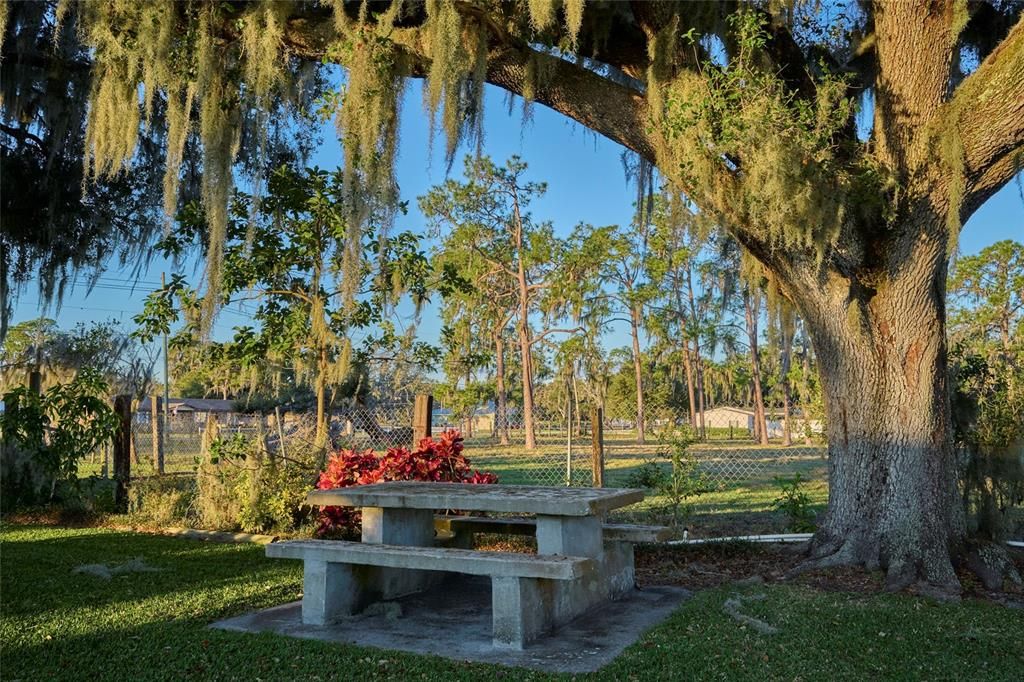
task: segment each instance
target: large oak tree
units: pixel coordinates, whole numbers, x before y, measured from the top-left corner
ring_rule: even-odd
[[[953,560],[968,548],[957,494],[946,379],[945,286],[947,267],[960,227],[979,206],[1018,172],[1024,141],[1024,26],[1017,1],[880,0],[843,8],[831,3],[586,2],[582,0],[374,2],[115,2],[59,3],[58,16],[91,49],[93,80],[85,152],[89,174],[109,177],[131,160],[140,123],[154,99],[165,101],[168,122],[168,177],[175,179],[183,137],[193,119],[203,145],[203,196],[208,214],[211,285],[214,290],[238,122],[274,98],[291,97],[287,65],[296,61],[341,63],[348,72],[337,115],[345,153],[346,191],[354,227],[366,213],[362,198],[395,193],[392,170],[397,141],[397,111],[405,78],[427,78],[423,96],[453,155],[461,138],[479,133],[484,82],[560,112],[651,162],[700,212],[720,222],[760,262],[805,320],[819,358],[829,426],[830,497],[828,510],[811,546],[811,565],[854,564],[885,568],[891,588],[912,585],[938,592],[959,591]],[[858,135],[857,104],[870,96],[872,120],[867,137]]]

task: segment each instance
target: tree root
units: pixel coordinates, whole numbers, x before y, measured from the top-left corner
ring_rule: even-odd
[[[1024,587],[1024,582],[1005,548],[995,543],[976,543],[966,551],[962,559],[964,567],[976,575],[988,591],[1001,591],[1005,589],[1007,581],[1017,588]]]
[[[885,570],[885,590],[892,592],[906,590],[941,601],[958,601],[963,588],[952,566],[958,565],[974,573],[986,589],[992,591],[1004,591],[1008,583],[1016,589],[1024,588],[1024,582],[1005,548],[995,543],[968,543],[952,555],[938,550],[927,552],[922,556],[912,556],[906,553],[886,557],[874,543],[859,542],[854,539],[839,540],[833,537],[812,541],[806,559],[786,573],[786,578],[791,579],[811,571],[844,566],[857,566],[870,571]]]
[[[753,629],[761,634],[768,635],[779,633],[779,629],[764,621],[742,613],[740,609],[744,600],[753,601],[763,600],[767,596],[763,594],[747,596],[742,596],[735,594],[723,603],[723,611],[733,619]]]

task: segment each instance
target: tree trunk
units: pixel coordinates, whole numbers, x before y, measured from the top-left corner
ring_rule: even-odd
[[[694,356],[697,379],[699,425],[699,440],[706,440],[706,435],[704,414],[705,410],[705,397],[703,365],[700,350],[700,335],[697,309],[693,291],[692,274],[692,267],[688,266],[686,272],[688,300],[690,309],[691,319],[697,332],[694,338]]]
[[[575,414],[576,436],[580,438],[583,436],[582,419],[582,415],[578,388],[577,379],[574,366],[571,385]]]
[[[316,407],[317,411],[316,424],[316,447],[324,447],[327,443],[326,397],[327,361],[327,352],[325,347],[319,348],[317,375],[315,380],[316,386]]]
[[[784,311],[780,315],[781,335],[780,369],[783,404],[783,446],[788,447],[792,445],[792,431],[791,427],[792,415],[792,395],[789,377],[791,362],[793,335],[793,324],[791,315]]]
[[[810,376],[811,368],[810,349],[808,346],[806,337],[807,333],[805,329],[804,336],[802,358],[802,375],[803,397],[804,404],[802,408],[803,415],[802,424],[804,435],[804,441],[805,445],[812,445],[812,434],[809,407],[811,401],[810,394]]]
[[[923,590],[944,594],[958,594],[960,586],[951,563],[951,553],[960,552],[965,535],[964,515],[957,490],[957,478],[952,447],[946,361],[945,314],[946,245],[942,228],[930,239],[907,239],[891,262],[904,263],[873,280],[871,289],[833,273],[820,287],[796,286],[790,290],[808,325],[820,367],[827,422],[830,485],[828,507],[811,545],[812,565],[858,564],[887,570],[887,585],[896,590],[916,583]]]
[[[527,323],[524,318],[520,323],[519,334],[519,342],[521,355],[523,394],[523,419],[525,434],[525,449],[534,449],[536,445],[534,422],[534,413],[533,378],[531,352],[531,341]]]
[[[705,415],[705,404],[704,367],[700,352],[699,342],[695,338],[694,345],[694,358],[696,370],[697,386],[698,415],[699,425],[699,436],[700,440],[706,440]]]
[[[754,407],[754,436],[763,447],[769,445],[765,410],[761,380],[760,360],[758,350],[758,320],[759,306],[754,297],[759,295],[755,292],[751,292],[748,286],[744,291],[743,296],[747,331],[751,357],[752,385],[752,400]]]
[[[467,412],[465,420],[465,427],[462,434],[467,438],[473,438],[473,420],[476,407],[475,405],[471,405],[467,408]],[[471,371],[467,371],[465,379],[465,387],[468,395],[471,388],[473,379]]]
[[[639,333],[640,319],[640,312],[634,308],[630,310],[630,325],[636,394],[637,426],[637,435],[636,442],[640,444],[645,444],[645,404],[643,392],[642,369],[642,359],[640,353]]]
[[[523,396],[523,416],[525,435],[525,448],[531,450],[536,448],[533,409],[534,405],[532,360],[531,355],[532,340],[530,336],[529,319],[529,289],[523,257],[524,241],[523,227],[517,198],[514,202],[514,237],[516,245],[516,271],[519,305],[519,323],[518,328],[522,370]]]
[[[696,415],[695,392],[692,362],[692,356],[688,339],[684,339],[684,359],[688,396],[690,427],[695,430],[697,429]]]
[[[495,423],[500,445],[509,445],[509,438],[507,420],[507,398],[505,382],[505,354],[504,339],[500,330],[494,337],[494,342],[496,358],[496,404]]]

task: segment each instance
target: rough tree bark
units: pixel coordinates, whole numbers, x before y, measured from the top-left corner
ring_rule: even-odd
[[[925,588],[944,594],[960,589],[950,558],[965,542],[965,522],[957,491],[947,388],[944,296],[947,264],[944,222],[937,214],[918,213],[907,220],[931,223],[930,230],[913,230],[890,252],[891,274],[879,288],[850,290],[850,282],[834,275],[817,289],[794,282],[790,293],[805,315],[820,366],[828,424],[830,493],[828,507],[811,546],[812,565],[858,564],[887,570],[887,585],[898,589],[920,581]],[[917,238],[922,232],[931,233],[931,238]]]

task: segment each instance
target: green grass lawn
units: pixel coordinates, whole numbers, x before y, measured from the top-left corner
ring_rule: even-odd
[[[294,679],[555,679],[543,674],[285,637],[222,632],[206,628],[216,619],[296,599],[301,588],[301,570],[297,562],[264,559],[260,545],[218,544],[97,529],[65,529],[8,525],[0,529],[0,666],[4,680],[170,679],[175,678],[261,680]],[[737,590],[729,587],[703,591],[599,674],[592,679],[833,680],[840,679],[1021,680],[1024,669],[1024,613],[981,602],[944,605],[906,596],[869,596],[819,592],[805,587],[770,586],[736,589],[766,593],[766,599],[746,603],[743,610],[780,628],[779,635],[759,635],[723,614],[722,603]],[[118,575],[109,580],[72,572],[76,566],[92,563],[120,563],[137,557],[161,571]]]

